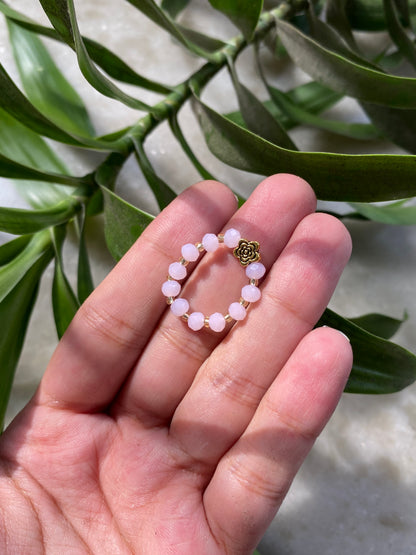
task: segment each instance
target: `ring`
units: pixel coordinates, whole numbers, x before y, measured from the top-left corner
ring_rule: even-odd
[[[258,285],[258,280],[264,276],[267,268],[260,262],[261,256],[259,250],[260,246],[257,241],[251,241],[241,238],[241,233],[232,227],[225,232],[217,235],[210,233],[205,234],[201,242],[193,244],[189,243],[182,246],[181,251],[182,256],[178,261],[170,264],[167,279],[163,284],[161,289],[173,314],[182,318],[193,331],[197,331],[205,327],[217,332],[222,332],[228,322],[244,320],[248,306],[252,303],[258,301],[262,295]],[[190,305],[187,299],[181,297],[177,298],[181,290],[181,286],[179,282],[187,276],[187,265],[191,262],[196,262],[203,252],[214,252],[222,244],[233,249],[233,254],[244,268],[250,283],[242,288],[240,300],[229,304],[228,312],[224,315],[218,312],[206,316],[201,312],[194,311],[189,312]]]

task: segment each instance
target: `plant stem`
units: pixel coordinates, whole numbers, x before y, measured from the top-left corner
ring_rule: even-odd
[[[239,34],[229,40],[226,45],[215,52],[211,61],[206,63],[183,82],[174,87],[173,91],[153,106],[153,114],[149,113],[142,117],[131,127],[127,131],[125,137],[129,139],[126,152],[118,155],[126,160],[133,150],[135,141],[143,143],[147,135],[151,132],[162,122],[168,120],[171,115],[179,111],[192,94],[192,89],[201,90],[227,63],[227,59],[235,60],[241,52],[248,44],[243,35]],[[305,0],[292,0],[292,2],[283,3],[276,8],[261,15],[253,36],[252,42],[260,41],[275,25],[276,19],[287,18],[305,7]],[[106,172],[113,155],[112,154],[98,167],[95,173],[101,175]],[[119,159],[118,170],[119,172],[122,166]],[[116,177],[113,172],[112,178]]]

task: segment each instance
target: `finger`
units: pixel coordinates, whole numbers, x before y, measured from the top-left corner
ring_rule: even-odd
[[[219,230],[236,209],[236,199],[230,190],[220,183],[207,180],[189,188],[179,196],[152,222],[129,251],[81,307],[61,341],[52,358],[42,382],[38,397],[39,402],[53,403],[78,410],[94,410],[108,405],[122,384],[147,342],[162,313],[166,310],[166,302],[160,291],[160,286],[165,279],[168,263],[183,241],[192,241],[195,234],[200,234],[207,229]]]
[[[313,214],[304,218],[297,227],[286,247],[274,265],[262,287],[262,297],[242,326],[236,328],[230,336],[212,353],[177,409],[171,422],[170,433],[192,459],[214,465],[238,438],[249,423],[262,397],[303,336],[311,330],[327,305],[351,252],[351,242],[347,230],[336,218],[323,214]],[[228,424],[218,429],[218,422]]]
[[[203,329],[198,332],[191,331],[185,323],[168,312],[161,321],[158,331],[152,338],[120,397],[118,404],[125,411],[139,416],[142,421],[152,425],[170,420],[178,404],[190,386],[200,366],[226,334],[227,330],[220,334]],[[282,174],[268,178],[258,186],[244,205],[227,223],[226,228],[236,227],[247,239],[254,239],[260,242],[263,263],[269,268],[286,244],[299,221],[316,209],[316,200],[313,191],[305,181],[295,176]],[[226,248],[215,252],[213,256],[205,256],[189,278],[183,290],[183,295],[189,299],[192,309],[208,314],[218,311],[226,313],[230,302],[240,298],[241,286],[247,283],[244,270]],[[195,234],[193,241],[201,239]]]
[[[204,504],[210,527],[218,542],[226,547],[225,551],[232,553],[249,553],[256,545],[270,523],[283,500],[294,477],[307,454],[335,408],[345,385],[352,363],[352,352],[347,339],[336,330],[320,328],[311,332],[304,338],[266,394],[246,431],[220,462],[213,477],[204,494]]]

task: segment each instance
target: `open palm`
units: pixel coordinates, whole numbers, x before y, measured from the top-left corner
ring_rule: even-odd
[[[80,309],[53,356],[36,395],[3,435],[0,445],[0,552],[6,554],[209,554],[251,553],[278,509],[299,466],[335,408],[351,367],[351,351],[347,339],[330,328],[312,329],[327,304],[350,253],[350,239],[344,227],[333,217],[315,213],[315,197],[307,183],[289,174],[267,178],[238,212],[233,193],[217,182],[202,182],[188,189],[164,210]],[[219,333],[204,329],[196,333],[170,312],[160,291],[169,264],[180,256],[181,244],[198,242],[206,232],[217,233],[233,226],[247,239],[260,241],[262,261],[269,271],[262,284],[262,299],[249,309],[247,319]],[[246,281],[241,266],[221,248],[195,265],[183,292],[204,313],[224,311]]]

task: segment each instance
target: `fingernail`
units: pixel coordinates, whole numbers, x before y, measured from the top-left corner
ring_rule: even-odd
[[[349,338],[346,334],[339,330],[335,328],[331,328],[333,329],[345,337],[350,344],[350,340]],[[324,328],[328,328],[330,326],[325,325],[321,326]]]

